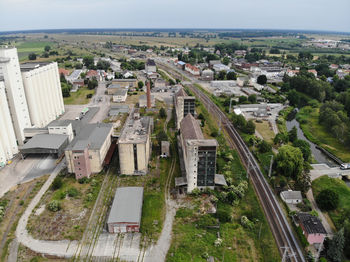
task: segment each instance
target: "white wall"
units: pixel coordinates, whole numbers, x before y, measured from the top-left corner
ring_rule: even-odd
[[[5,165],[7,161],[11,159],[14,154],[18,153],[18,146],[17,146],[15,134],[8,106],[7,99],[5,91],[5,86],[4,82],[0,81],[0,167]]]
[[[4,47],[0,49],[0,71],[4,77],[5,86],[7,94],[8,103],[16,136],[19,144],[22,145],[25,138],[24,135],[23,128],[31,128],[31,122],[24,89],[21,75],[19,62],[17,54],[17,49],[12,47]]]

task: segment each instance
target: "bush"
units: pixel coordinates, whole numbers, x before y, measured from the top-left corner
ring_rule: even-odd
[[[60,210],[61,208],[60,202],[56,200],[51,201],[48,205],[48,207],[47,207],[49,211],[56,212]]]
[[[197,223],[200,228],[204,228],[204,229],[208,227],[211,227],[217,225],[217,219],[212,216],[208,214],[201,216],[198,221]]]
[[[79,191],[74,187],[70,187],[67,191],[68,196],[71,197],[76,197],[79,193]]]
[[[296,231],[303,247],[307,247],[309,244],[300,226],[298,226]]]
[[[272,150],[272,146],[267,142],[264,140],[263,139],[259,145],[258,144],[259,152],[262,153],[266,153],[271,151]]]
[[[327,211],[336,209],[339,203],[339,194],[333,190],[331,189],[324,189],[317,195],[316,200],[318,206],[322,209]]]
[[[54,180],[51,187],[54,191],[55,190],[59,189],[63,186],[63,182],[61,177],[57,176]]]
[[[219,208],[216,213],[216,217],[218,218],[220,222],[224,223],[229,222],[233,221],[232,220],[231,210],[227,208]]]
[[[91,94],[87,94],[86,97],[88,99],[92,98],[93,95]]]
[[[78,179],[78,182],[81,184],[85,184],[89,183],[89,179],[87,177],[83,177],[83,178]]]

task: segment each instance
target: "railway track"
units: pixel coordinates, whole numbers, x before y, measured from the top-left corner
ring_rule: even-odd
[[[305,261],[304,255],[298,241],[295,237],[289,224],[277,200],[268,183],[263,175],[257,162],[253,155],[240,136],[229,119],[211,99],[196,87],[192,85],[188,85],[188,87],[201,101],[207,109],[215,118],[226,132],[228,136],[228,140],[231,147],[236,148],[242,162],[246,168],[258,197],[279,249],[284,261],[306,262]],[[180,73],[175,70],[163,65],[160,66],[169,72],[169,69],[176,78],[179,78]]]

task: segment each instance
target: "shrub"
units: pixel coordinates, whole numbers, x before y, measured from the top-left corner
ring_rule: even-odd
[[[54,179],[54,180],[51,187],[52,187],[53,190],[56,190],[61,188],[63,184],[62,178],[58,176]]]
[[[48,205],[48,207],[47,207],[49,211],[56,212],[60,210],[61,208],[60,202],[56,200],[51,201]]]
[[[336,192],[330,189],[324,189],[317,195],[316,200],[318,206],[322,209],[327,211],[336,209],[339,203],[339,194]]]
[[[229,222],[233,221],[232,220],[232,216],[230,211],[231,210],[222,208],[217,210],[216,215],[220,222],[224,223]]]
[[[309,244],[300,226],[298,226],[296,231],[301,242],[303,247],[307,247]]]
[[[262,153],[266,153],[271,151],[272,150],[272,146],[267,142],[264,140],[263,139],[259,145],[258,144],[259,152]]]
[[[79,191],[74,187],[70,187],[67,191],[68,196],[71,197],[76,197],[79,193]]]
[[[208,214],[201,216],[198,221],[197,223],[200,228],[205,228],[217,225],[217,223],[216,218],[215,218],[212,216]]]
[[[78,179],[78,182],[81,184],[85,184],[89,183],[89,179],[87,177],[83,177],[83,178]]]

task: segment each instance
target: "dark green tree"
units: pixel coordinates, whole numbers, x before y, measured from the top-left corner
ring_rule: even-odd
[[[94,67],[94,57],[92,56],[86,56],[84,57],[83,58],[83,63],[88,69],[89,67],[89,69]]]
[[[31,53],[28,55],[28,59],[31,60],[36,60],[37,56],[35,53]]]
[[[331,189],[324,189],[316,196],[316,200],[317,204],[322,210],[326,210],[327,211],[336,209],[339,203],[339,194],[333,190]]]
[[[297,128],[294,126],[288,133],[288,135],[289,141],[293,143],[296,139],[297,140],[298,137],[297,132]]]
[[[51,46],[47,45],[44,47],[45,52],[49,52],[51,50]]]
[[[249,94],[248,101],[253,104],[257,103],[257,98],[256,94],[251,94],[250,96]]]
[[[266,153],[271,151],[272,150],[272,146],[267,142],[264,140],[262,140],[258,146],[260,154],[261,153]]]
[[[329,244],[327,251],[327,256],[331,261],[335,262],[339,262],[343,261],[343,252],[345,241],[344,234],[344,230],[342,229],[339,231],[338,231],[330,241]]]
[[[166,118],[167,116],[167,114],[164,108],[162,107],[159,111],[159,117],[162,118]]]
[[[303,156],[305,162],[309,162],[311,158],[311,152],[310,145],[307,141],[299,139],[297,139],[293,142],[293,146],[296,147],[300,148],[301,152],[302,152]]]
[[[226,76],[227,80],[236,80],[237,78],[236,73],[232,71],[228,72]]]
[[[259,75],[257,79],[257,83],[261,85],[265,85],[267,83],[267,79],[266,75]]]
[[[304,167],[304,161],[302,153],[300,149],[289,145],[285,145],[281,147],[280,146],[276,159],[276,168],[279,173],[284,176],[293,178],[295,180],[299,179],[302,175]]]
[[[142,81],[138,81],[138,88],[141,89],[144,87],[144,82]]]

